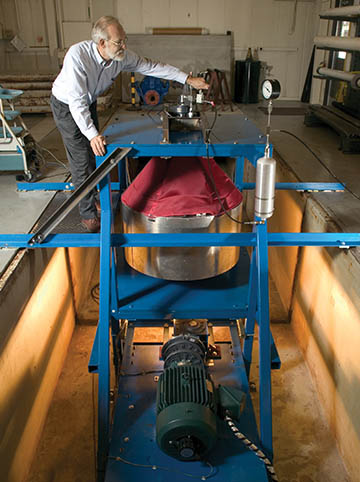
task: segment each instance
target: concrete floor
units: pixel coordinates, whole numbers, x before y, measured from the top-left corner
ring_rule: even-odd
[[[280,481],[295,482],[349,482],[334,441],[327,427],[305,363],[296,345],[290,325],[283,323],[273,323],[272,329],[283,363],[281,370],[273,372],[275,466]],[[91,323],[76,327],[66,363],[57,388],[28,482],[89,482],[94,480],[94,426],[96,377],[87,373],[87,364],[96,328]],[[360,196],[360,188],[357,181],[360,172],[360,155],[344,155],[338,150],[339,140],[333,131],[326,127],[305,128],[302,116],[273,116],[272,128],[290,130],[307,142],[338,177]],[[296,140],[285,134],[274,132],[272,138],[276,150],[290,165],[296,175],[303,181],[335,181],[329,174]],[[315,195],[319,202],[329,211],[345,231],[359,231],[358,200],[348,193],[323,193]],[[28,217],[24,206],[41,198],[33,224],[52,197],[51,193],[26,193],[25,203],[17,206],[18,227],[8,225],[6,219],[3,225],[7,232],[24,232],[33,226],[24,229],[24,218]],[[266,116],[254,105],[247,105],[240,108],[263,129],[266,123]],[[286,317],[278,303],[276,293],[272,290],[272,320],[283,321]],[[62,146],[58,134],[50,129],[47,147],[61,152]],[[12,174],[9,178],[0,173],[0,182],[6,186],[12,183],[11,192],[19,202],[23,199],[23,194],[14,191]],[[15,200],[4,195],[2,190],[2,207],[15,206]],[[34,127],[46,119],[42,126],[51,121],[51,117],[46,117],[38,122],[34,121]],[[86,319],[87,310],[95,312],[90,303],[81,319]],[[257,374],[253,371],[250,378],[257,383]],[[60,159],[64,161],[64,156],[59,154]],[[255,401],[258,394],[253,392]]]

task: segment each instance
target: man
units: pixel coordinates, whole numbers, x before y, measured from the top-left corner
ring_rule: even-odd
[[[194,78],[172,66],[160,63],[141,57],[126,48],[126,35],[123,28],[115,17],[109,16],[103,16],[95,24],[92,31],[92,40],[81,42],[70,47],[64,59],[63,67],[53,84],[51,100],[51,106],[56,124],[62,136],[70,166],[73,183],[76,189],[96,167],[94,154],[99,157],[106,153],[105,140],[104,136],[100,135],[96,109],[96,98],[109,88],[121,71],[133,71],[148,75],[189,84],[196,89],[207,89],[208,85],[203,78]],[[98,205],[95,192],[91,192],[79,204],[81,223],[89,232],[99,232],[100,222],[97,212]]]

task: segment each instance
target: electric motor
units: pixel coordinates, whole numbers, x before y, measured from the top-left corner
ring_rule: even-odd
[[[207,342],[200,340],[199,336],[186,333],[171,338],[162,348],[162,355],[164,362],[164,371],[159,378],[157,389],[157,406],[156,439],[159,446],[166,454],[182,461],[188,461],[201,459],[215,446],[218,434],[217,427],[219,420],[228,415],[238,421],[244,407],[246,398],[245,393],[236,387],[219,385],[216,389],[206,367]],[[190,329],[194,324],[190,319],[189,323]],[[187,325],[184,319],[182,325]]]
[[[157,392],[157,420],[156,424],[157,442],[160,448],[169,455],[180,460],[187,461],[200,459],[215,445],[217,437],[216,420],[217,403],[213,384],[208,374],[204,363],[206,352],[204,344],[196,337],[186,334],[171,338],[164,346],[162,352],[165,370],[159,378]]]

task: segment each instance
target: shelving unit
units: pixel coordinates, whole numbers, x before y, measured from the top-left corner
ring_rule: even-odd
[[[323,105],[310,105],[308,111],[305,116],[304,123],[310,127],[326,124],[332,127],[339,135],[341,139],[340,149],[346,153],[353,153],[360,152],[360,111],[357,113],[349,107],[339,102],[334,102],[329,106],[332,81],[337,80],[348,82],[348,96],[355,97],[359,102],[360,98],[360,77],[357,66],[360,49],[360,6],[349,6],[343,7],[339,6],[336,8],[330,9],[325,11],[320,14],[320,18],[333,21],[332,30],[332,36],[326,37],[316,37],[314,42],[317,49],[322,49],[330,51],[327,66],[323,65],[318,66],[315,76],[313,77],[326,80]],[[335,53],[340,51],[351,52],[353,55],[350,71],[334,70],[335,62]],[[355,37],[342,37],[338,35],[338,23],[344,21],[355,23]]]
[[[20,90],[0,88],[0,171],[23,171],[23,176],[26,181],[31,181],[34,176],[34,172],[30,167],[31,162],[35,160],[33,141],[27,128],[21,116],[21,112],[15,108],[14,101],[24,93]]]

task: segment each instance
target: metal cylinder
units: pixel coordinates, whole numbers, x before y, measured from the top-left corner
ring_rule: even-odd
[[[319,48],[332,49],[343,51],[360,51],[360,37],[354,37],[350,38],[330,36],[328,37],[315,37],[314,42],[315,46]]]
[[[352,87],[358,89],[360,88],[360,74],[356,74],[354,73],[331,69],[319,66],[317,70],[318,74],[327,78],[337,79],[345,81],[350,82]]]
[[[275,191],[276,161],[273,158],[263,157],[257,160],[256,171],[255,203],[255,215],[263,220],[271,217],[274,211]]]
[[[210,278],[226,272],[236,264],[239,258],[240,247],[130,247],[125,249],[125,257],[128,264],[137,271],[158,278],[180,281],[186,281]],[[136,211],[122,204],[123,229],[125,233],[183,233],[188,232],[193,233],[240,232],[240,225],[232,221],[224,214],[216,216],[203,214],[187,216],[159,217],[150,217]],[[237,219],[241,218],[242,204],[230,210],[231,216]]]
[[[355,16],[360,16],[360,6],[348,6],[344,7],[341,7],[329,9],[321,12],[320,14],[320,18],[340,17]]]

